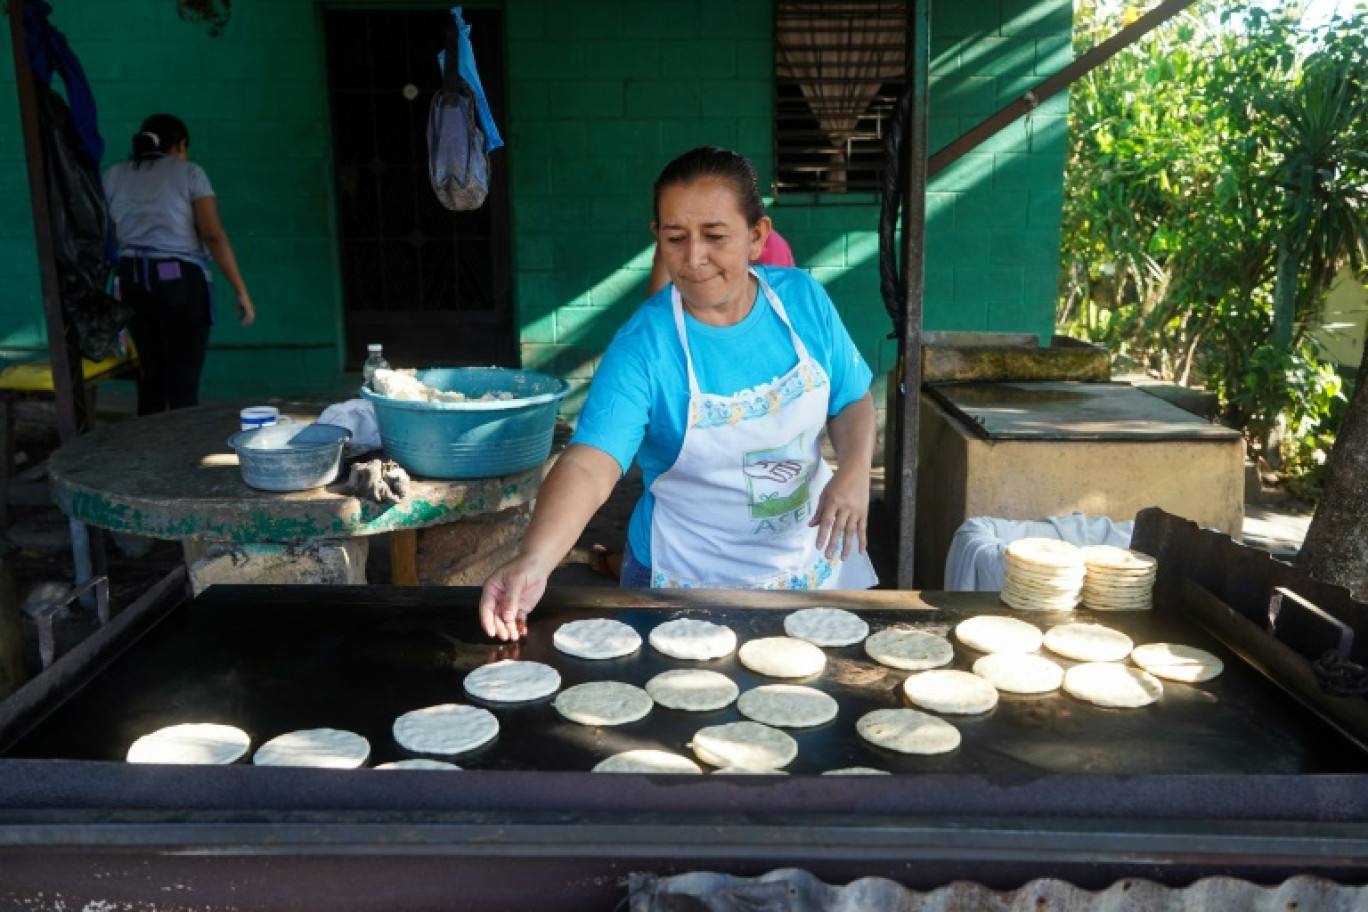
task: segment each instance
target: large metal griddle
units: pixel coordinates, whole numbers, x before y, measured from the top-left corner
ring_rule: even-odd
[[[267,912],[486,909],[601,910],[621,903],[627,873],[713,870],[750,877],[778,867],[800,867],[831,884],[879,875],[925,891],[962,879],[1003,891],[1046,876],[1095,891],[1133,877],[1181,887],[1214,873],[1274,884],[1300,874],[1368,884],[1368,778],[1361,771],[1368,735],[1363,700],[1322,693],[1307,662],[1330,642],[1323,619],[1285,607],[1271,637],[1270,596],[1285,587],[1355,630],[1368,630],[1368,607],[1273,560],[1157,510],[1138,516],[1135,546],[1160,559],[1155,611],[1106,617],[1139,639],[1180,637],[1227,659],[1226,675],[1198,688],[1171,686],[1161,706],[1132,712],[1098,710],[1058,697],[1008,699],[989,717],[961,721],[966,744],[943,759],[878,756],[868,765],[917,770],[907,775],[832,778],[805,774],[870,750],[837,731],[870,702],[895,701],[896,671],[879,681],[831,673],[843,714],[834,726],[804,734],[795,776],[597,776],[579,770],[612,747],[593,730],[561,723],[544,704],[497,712],[519,719],[489,751],[461,759],[468,772],[162,767],[114,762],[134,733],[204,704],[242,714],[258,741],[277,726],[353,724],[374,740],[377,762],[397,754],[388,739],[388,716],[414,704],[460,698],[454,655],[481,662],[498,648],[472,633],[474,592],[455,590],[285,588],[212,591],[190,606],[168,589],[129,608],[0,706],[0,908],[254,908]],[[648,624],[686,611],[732,621],[742,635],[773,632],[787,610],[829,602],[861,612],[879,624],[891,619],[938,627],[993,603],[992,596],[902,592],[824,593],[621,592],[601,589],[551,591],[535,616],[533,640],[518,650],[524,658],[546,658],[552,624],[579,610]],[[704,718],[676,728],[659,709],[643,731],[679,740]],[[578,661],[555,656],[569,684],[583,679]],[[187,631],[209,646],[196,652],[172,646]],[[1356,640],[1348,659],[1368,664],[1368,651]],[[83,759],[20,759],[66,752]],[[349,705],[364,681],[373,693]],[[600,736],[628,738],[632,725]]]
[[[565,687],[592,680],[618,680],[639,685],[668,668],[705,667],[727,674],[743,689],[777,681],[748,672],[734,656],[709,662],[674,661],[646,645],[631,657],[592,662],[558,653],[551,644],[553,630],[567,620],[608,616],[632,625],[645,638],[653,627],[673,617],[698,617],[729,625],[742,641],[783,634],[783,617],[803,602],[847,603],[877,629],[904,625],[947,635],[958,621],[983,613],[1014,614],[989,593],[868,594],[792,597],[786,608],[755,594],[711,593],[708,604],[660,603],[659,597],[617,592],[553,592],[532,617],[529,639],[518,645],[497,645],[477,628],[475,589],[395,589],[380,587],[215,587],[171,612],[28,731],[11,733],[3,752],[10,758],[121,761],[133,739],[168,724],[211,720],[238,725],[251,735],[254,747],[286,730],[330,726],[359,732],[372,743],[371,764],[411,757],[392,740],[391,723],[401,713],[437,703],[462,702],[488,706],[500,720],[501,734],[491,745],[454,760],[471,770],[584,771],[616,751],[650,747],[691,755],[686,745],[700,727],[743,719],[735,707],[704,714],[656,708],[642,721],[614,728],[588,727],[563,720],[547,699],[525,704],[482,704],[464,694],[461,683],[468,670],[504,658],[540,661],[558,668]],[[825,673],[801,682],[830,693],[841,705],[837,720],[814,729],[792,730],[800,749],[788,772],[805,775],[857,764],[904,774],[1329,774],[1365,771],[1368,755],[1183,616],[1170,611],[1079,612],[1026,615],[1043,628],[1070,620],[1095,620],[1124,631],[1137,642],[1179,642],[1213,651],[1227,663],[1224,675],[1198,686],[1167,682],[1161,703],[1139,710],[1101,709],[1059,692],[1034,696],[1003,695],[998,708],[981,716],[949,717],[965,738],[958,751],[933,757],[904,756],[869,745],[855,734],[855,720],[873,709],[908,706],[899,686],[909,673],[877,665],[857,646],[829,650]],[[968,671],[979,654],[956,642],[954,667]]]

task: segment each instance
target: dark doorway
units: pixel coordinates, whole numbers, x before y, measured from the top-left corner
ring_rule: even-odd
[[[472,212],[451,212],[439,204],[429,184],[426,130],[431,99],[442,83],[435,56],[443,47],[450,15],[445,8],[324,11],[348,365],[359,369],[367,343],[382,342],[389,362],[397,367],[476,365],[517,366],[517,341],[511,306],[507,181],[502,151],[491,157],[491,187],[484,206]],[[484,90],[499,127],[504,128],[502,15],[498,10],[466,10],[463,15],[470,27]]]

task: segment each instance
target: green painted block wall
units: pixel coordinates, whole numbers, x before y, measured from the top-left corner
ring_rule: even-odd
[[[508,107],[501,128],[508,145],[492,159],[509,173],[514,290],[523,365],[570,377],[577,388],[563,411],[573,417],[604,346],[644,295],[651,254],[651,185],[660,168],[677,153],[704,142],[732,146],[753,158],[765,183],[772,173],[772,5],[756,0],[504,0]],[[261,317],[255,326],[240,329],[223,300],[202,388],[207,398],[346,391],[356,379],[342,372],[342,313],[320,4],[310,0],[236,0],[227,32],[216,38],[177,17],[175,0],[58,0],[54,19],[85,64],[101,108],[107,165],[124,157],[137,122],[156,109],[178,113],[191,125],[193,157],[206,167]],[[928,203],[926,328],[1050,333],[1053,325],[1067,101],[1059,95],[936,178]],[[1067,0],[994,0],[934,8],[931,148],[939,147],[1067,62],[1072,10]],[[861,348],[881,379],[897,353],[878,291],[875,199],[852,197],[774,200],[772,214],[800,263],[827,286]],[[40,349],[44,338],[8,35],[0,59],[0,170],[4,193],[0,224],[0,349]]]
[[[575,412],[603,346],[644,295],[652,243],[648,232],[652,180],[669,158],[697,144],[712,143],[736,148],[753,159],[765,184],[772,174],[772,24],[770,4],[695,0],[655,3],[594,0],[512,0],[507,4],[513,210],[516,245],[515,277],[525,365],[570,376],[578,388],[564,411]],[[926,329],[1031,332],[1048,339],[1053,331],[1068,98],[1060,94],[937,177],[928,200]],[[931,146],[933,152],[1068,63],[1073,7],[1067,0],[996,0],[933,7]],[[772,219],[792,245],[797,261],[827,287],[858,344],[876,371],[876,402],[883,407],[883,375],[895,364],[897,347],[878,289],[877,200],[871,195],[776,200],[771,205]]]
[[[217,317],[201,389],[204,399],[333,392],[343,385],[340,337],[340,295],[321,23],[311,0],[238,0],[223,36],[210,38],[203,27],[179,19],[174,0],[57,0],[51,21],[66,35],[93,86],[106,147],[103,168],[127,157],[132,136],[144,116],[166,110],[185,119],[191,133],[191,157],[205,168],[217,194],[221,214],[259,315],[250,328],[238,327],[231,289],[216,270]],[[0,67],[0,173],[6,174],[0,228],[0,349],[34,349],[46,346],[9,37],[6,33]]]

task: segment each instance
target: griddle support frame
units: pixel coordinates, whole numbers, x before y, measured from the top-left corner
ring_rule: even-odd
[[[92,578],[71,590],[65,597],[38,608],[32,615],[38,631],[40,657],[43,670],[49,668],[56,659],[54,624],[55,617],[74,603],[82,605],[87,604],[90,591],[94,590],[97,615],[101,627],[110,621],[109,589],[107,576],[101,575]]]

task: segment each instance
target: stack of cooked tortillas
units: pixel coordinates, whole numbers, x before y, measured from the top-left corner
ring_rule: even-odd
[[[1085,547],[1081,551],[1087,569],[1080,597],[1084,605],[1097,610],[1139,610],[1152,608],[1152,594],[1157,568],[1157,561],[1148,555],[1135,551],[1106,545]]]
[[[1001,597],[1008,606],[1018,610],[1069,611],[1076,607],[1084,581],[1086,569],[1081,549],[1067,542],[1040,538],[1025,538],[1007,545],[1003,587]]]

